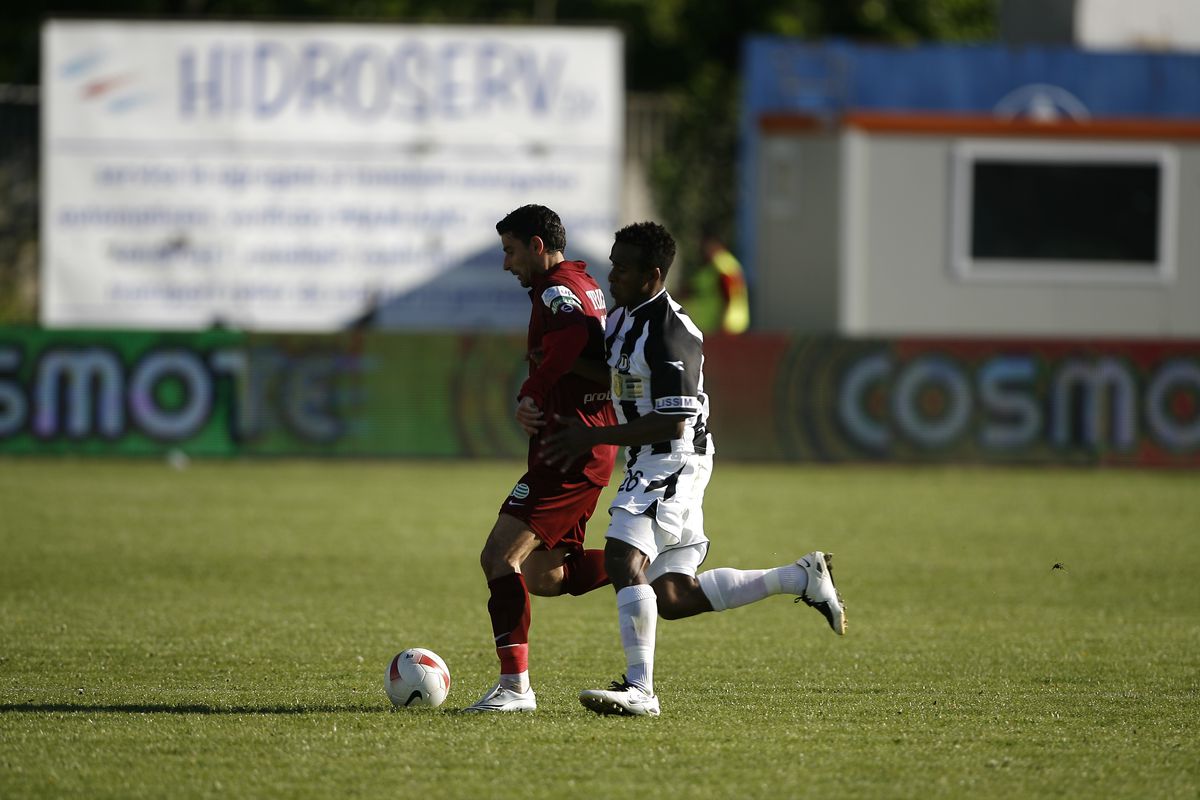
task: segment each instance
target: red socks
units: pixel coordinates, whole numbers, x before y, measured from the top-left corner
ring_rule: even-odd
[[[576,596],[580,596],[595,589],[609,584],[610,580],[605,570],[603,549],[592,549],[568,555],[563,564],[563,592]]]
[[[519,573],[511,573],[488,582],[491,595],[488,604],[496,646],[496,651],[500,661],[502,674],[518,674],[528,670],[528,636],[530,624],[530,602],[528,590],[523,576]]]
[[[523,574],[512,573],[489,581],[490,596],[488,608],[502,674],[514,675],[528,671],[528,640],[531,617],[531,606],[529,593]],[[610,583],[604,564],[604,550],[592,549],[568,557],[564,562],[563,592],[578,596]]]

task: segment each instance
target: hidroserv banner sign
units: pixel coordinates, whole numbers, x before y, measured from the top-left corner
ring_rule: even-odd
[[[219,326],[253,330],[335,331],[372,308],[384,326],[429,330],[524,329],[529,300],[502,267],[494,222],[518,205],[535,202],[557,209],[568,228],[568,256],[599,263],[607,253],[617,219],[623,126],[622,42],[619,33],[610,29],[200,23],[54,20],[43,29],[42,323],[49,326],[196,329]]]

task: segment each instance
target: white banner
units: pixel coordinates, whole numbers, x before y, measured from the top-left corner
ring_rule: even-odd
[[[1126,0],[1078,0],[1075,7],[1075,40],[1083,47],[1095,49],[1123,49],[1139,51],[1200,50],[1200,4],[1193,0],[1141,0],[1137,3],[1131,3]]]
[[[604,29],[354,25],[159,23],[58,20],[43,29],[42,323],[48,326],[197,329],[220,325],[252,330],[328,331],[343,328],[372,308],[383,326],[428,329],[525,329],[529,300],[503,266],[495,222],[520,204],[541,203],[558,211],[568,229],[567,257],[586,260],[602,275],[618,215],[623,133],[622,41],[617,31]]]

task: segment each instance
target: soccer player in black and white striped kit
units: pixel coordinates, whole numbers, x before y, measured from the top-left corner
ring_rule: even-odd
[[[587,427],[571,423],[546,441],[542,454],[550,463],[565,463],[599,443],[627,446],[625,475],[610,509],[611,520],[606,536],[605,567],[617,593],[618,621],[627,666],[623,679],[606,689],[581,692],[580,703],[597,713],[639,716],[660,714],[660,704],[653,687],[653,667],[657,615],[674,619],[746,605],[776,594],[792,594],[819,610],[837,634],[845,633],[845,609],[831,577],[828,555],[818,550],[782,567],[763,570],[715,569],[697,573],[710,544],[704,532],[702,501],[712,468],[713,440],[708,428],[709,400],[704,388],[702,334],[665,289],[665,279],[675,255],[675,241],[661,225],[645,221],[618,230],[611,252],[610,292],[617,307],[607,318],[605,341],[618,425]]]

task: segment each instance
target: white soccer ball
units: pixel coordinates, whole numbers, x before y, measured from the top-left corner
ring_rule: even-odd
[[[422,648],[410,648],[396,655],[390,662],[385,677],[385,689],[393,704],[399,708],[427,707],[436,708],[446,700],[451,681],[449,670],[443,659],[430,650]]]

